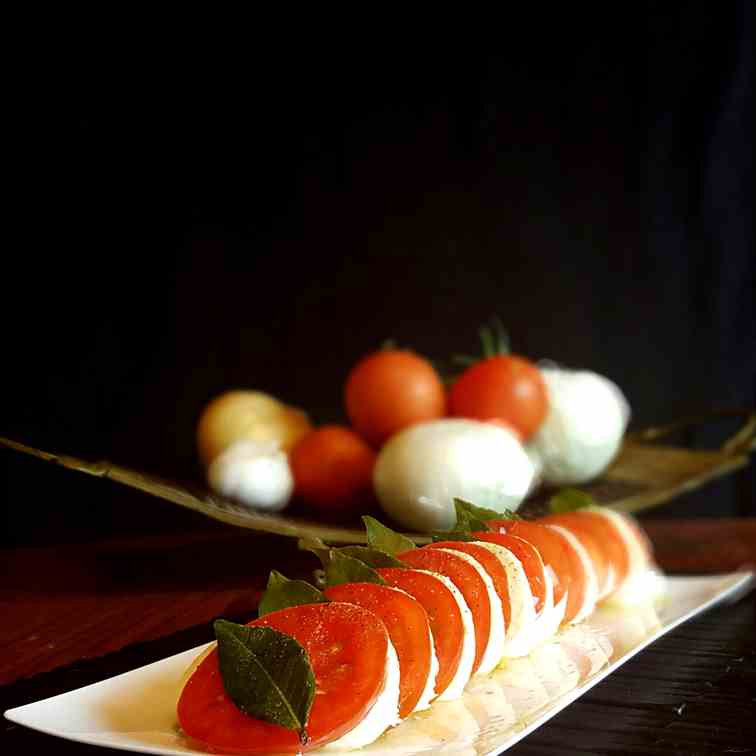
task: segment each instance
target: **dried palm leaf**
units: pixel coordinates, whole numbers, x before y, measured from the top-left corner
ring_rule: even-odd
[[[695,418],[628,435],[616,460],[601,478],[582,488],[600,503],[620,511],[636,512],[660,505],[749,464],[749,452],[756,448],[756,410],[720,410]],[[336,526],[292,516],[259,512],[195,486],[182,484],[105,461],[90,462],[72,456],[52,454],[0,436],[0,444],[66,468],[120,483],[231,525],[285,536],[318,538],[327,543],[365,543],[364,530]],[[743,427],[718,450],[702,451],[651,443],[672,433],[721,415],[737,415],[746,418]],[[535,515],[542,511],[549,494],[545,492],[525,504],[520,512]],[[406,534],[417,543],[427,543],[431,538],[426,534]]]

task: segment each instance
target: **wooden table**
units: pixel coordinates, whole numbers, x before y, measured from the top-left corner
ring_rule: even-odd
[[[0,551],[0,648],[0,706],[2,710],[75,688],[159,659],[210,639],[210,620],[220,615],[241,621],[253,615],[269,569],[274,566],[292,577],[307,577],[317,562],[287,539],[214,526],[205,532],[84,544]],[[592,753],[696,754],[756,753],[756,596],[752,595],[733,606],[717,609],[665,636],[508,752],[513,754]],[[671,573],[723,572],[756,562],[756,519],[714,520],[649,520],[646,525],[662,567]],[[52,739],[3,721],[1,752],[20,753],[40,749],[62,754],[104,754],[103,750]]]

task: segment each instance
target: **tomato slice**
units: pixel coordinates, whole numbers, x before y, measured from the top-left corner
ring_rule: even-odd
[[[505,628],[509,627],[511,616],[511,609],[509,596],[507,572],[504,566],[494,553],[486,548],[471,542],[457,541],[442,541],[427,545],[430,548],[442,548],[456,550],[467,554],[477,560],[485,570],[491,579],[502,606]]]
[[[545,606],[546,592],[546,584],[543,559],[537,549],[527,541],[519,537],[494,531],[478,531],[471,534],[477,540],[498,544],[506,548],[519,560],[528,579],[530,589],[535,601],[535,610],[538,614]]]
[[[202,661],[183,689],[177,707],[179,723],[187,735],[207,749],[237,754],[289,753],[313,749],[334,741],[354,728],[366,715],[378,697],[384,684],[388,646],[388,634],[381,620],[371,612],[355,604],[333,602],[298,606],[277,611],[249,623],[253,626],[267,626],[293,637],[304,646],[313,668],[317,687],[314,701],[306,727],[310,741],[303,747],[297,733],[277,725],[258,720],[241,712],[226,693],[219,671],[217,648]]]
[[[475,656],[472,669],[472,675],[479,668],[489,640],[491,627],[491,605],[485,583],[476,569],[461,557],[443,550],[428,548],[418,548],[397,555],[398,559],[416,568],[434,571],[449,578],[462,594],[472,614],[475,633]]]
[[[647,559],[651,560],[651,550],[649,542],[645,535],[632,517],[618,513],[613,514],[597,512],[587,509],[574,512],[574,516],[581,519],[603,548],[607,561],[614,569],[617,576],[615,584],[615,589],[620,587],[629,576],[633,568],[633,559],[629,545],[626,541],[625,536],[614,520],[621,518],[642,548]]]
[[[609,554],[597,536],[597,532],[592,532],[591,523],[579,514],[574,512],[568,512],[560,514],[551,515],[538,519],[538,523],[559,525],[569,530],[580,542],[587,551],[595,570],[599,587],[599,595],[602,599],[607,595],[611,587],[612,575],[610,568]]]
[[[564,622],[570,622],[580,611],[584,602],[588,578],[585,568],[578,555],[564,536],[542,524],[520,520],[492,520],[487,523],[491,528],[504,529],[509,534],[518,536],[528,541],[538,549],[545,564],[551,568],[555,576],[554,603],[557,604],[566,593],[567,601],[564,618]]]
[[[384,623],[397,653],[400,666],[400,717],[405,718],[414,710],[425,688],[431,668],[432,650],[428,615],[421,603],[407,593],[392,587],[369,583],[349,583],[330,587],[323,592],[333,601],[354,603],[375,613]]]
[[[464,636],[464,627],[461,612],[451,591],[435,576],[418,570],[399,568],[379,568],[378,572],[388,585],[402,589],[418,600],[427,613],[439,667],[435,684],[435,693],[440,696],[447,688],[455,676],[461,660]]]

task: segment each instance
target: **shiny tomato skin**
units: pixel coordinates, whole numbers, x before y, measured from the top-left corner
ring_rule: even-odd
[[[295,484],[295,494],[312,507],[326,513],[338,513],[348,511],[355,507],[362,507],[373,501],[372,475],[376,454],[363,438],[347,427],[336,425],[326,425],[310,432],[299,441],[290,452],[289,460]]]
[[[356,364],[347,378],[345,389],[346,410],[352,426],[372,445],[378,449],[390,436],[403,429],[420,422],[437,419],[444,416],[446,411],[446,392],[442,381],[432,364],[424,358],[410,351],[400,350],[382,350],[369,355]]]
[[[529,360],[513,355],[498,355],[481,360],[464,371],[452,386],[449,396],[449,409],[451,415],[486,421],[499,420],[511,424],[525,440],[536,432],[545,418],[548,410],[548,398],[546,385],[538,368]]]

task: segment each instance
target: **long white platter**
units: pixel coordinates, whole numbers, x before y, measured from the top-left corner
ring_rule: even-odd
[[[524,659],[508,660],[491,675],[473,679],[461,700],[434,704],[428,711],[414,715],[359,753],[369,756],[408,756],[421,753],[454,756],[491,756],[502,752],[532,732],[659,637],[720,602],[734,601],[749,591],[756,581],[754,572],[737,572],[719,576],[667,578],[663,603],[625,608],[601,607],[585,623],[562,632]],[[7,719],[43,733],[83,743],[141,753],[169,755],[200,753],[185,740],[176,724],[175,705],[186,668],[203,647],[198,647],[121,675],[69,692],[4,712]]]

